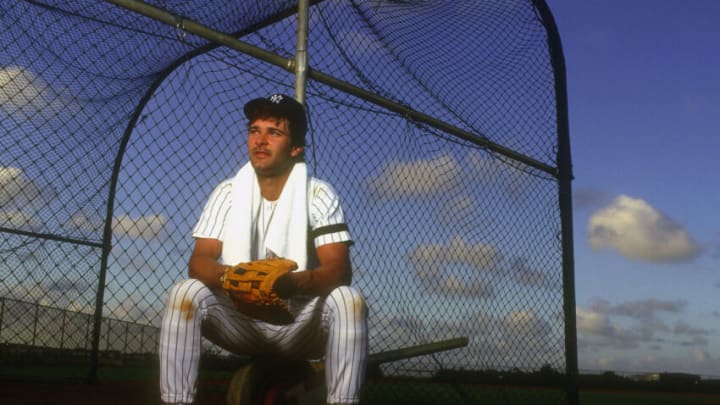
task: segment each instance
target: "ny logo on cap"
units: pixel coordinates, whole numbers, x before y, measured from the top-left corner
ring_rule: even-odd
[[[272,103],[279,104],[283,101],[283,96],[280,94],[273,94],[269,99]]]

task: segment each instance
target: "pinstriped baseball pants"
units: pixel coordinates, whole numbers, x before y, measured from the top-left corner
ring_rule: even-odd
[[[300,309],[294,322],[288,325],[274,325],[252,319],[235,310],[232,303],[225,295],[215,294],[198,280],[186,279],[174,285],[169,294],[162,322],[159,346],[161,399],[167,403],[192,403],[195,397],[199,362],[201,354],[201,335],[228,351],[242,355],[276,354],[297,358],[317,359],[324,355],[327,391],[327,403],[357,403],[364,378],[368,352],[367,306],[361,293],[353,286],[340,286],[323,299],[317,297]]]

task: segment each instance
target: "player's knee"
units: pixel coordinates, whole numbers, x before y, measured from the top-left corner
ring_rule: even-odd
[[[173,285],[168,296],[168,306],[174,307],[179,302],[186,302],[191,300],[199,295],[198,292],[203,288],[207,288],[201,281],[194,279],[184,279]]]
[[[335,305],[338,310],[359,319],[367,317],[367,306],[365,298],[359,290],[351,286],[340,286],[332,291],[329,296],[329,298]]]

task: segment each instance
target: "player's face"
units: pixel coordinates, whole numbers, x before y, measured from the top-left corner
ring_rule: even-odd
[[[258,119],[250,123],[248,130],[248,150],[250,161],[258,176],[271,177],[286,174],[291,168],[294,163],[293,159],[301,154],[303,147],[291,146],[291,137],[287,119],[279,119],[269,118],[267,119]]]

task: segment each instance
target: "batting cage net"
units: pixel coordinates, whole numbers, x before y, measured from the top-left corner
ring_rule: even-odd
[[[551,14],[542,0],[384,0],[330,0],[312,2],[309,7],[306,100],[310,122],[306,160],[313,175],[332,183],[340,196],[355,244],[351,249],[355,283],[366,295],[370,310],[370,353],[467,338],[467,345],[374,365],[364,390],[368,401],[416,399],[415,403],[536,403],[565,403],[574,372],[574,311],[569,216],[569,164],[562,55]],[[292,1],[185,1],[3,0],[0,4],[0,282],[0,338],[3,376],[32,375],[31,366],[17,367],[21,359],[72,359],[91,376],[99,369],[131,359],[156,358],[160,320],[169,286],[187,276],[187,262],[193,243],[191,230],[215,184],[234,175],[247,159],[245,144],[246,122],[241,108],[247,100],[279,92],[293,95],[297,75],[282,62],[294,59],[298,35],[297,3]],[[206,341],[206,353],[223,357],[226,353]],[[549,380],[560,381],[558,389],[535,389]],[[416,379],[435,383],[407,386]]]

